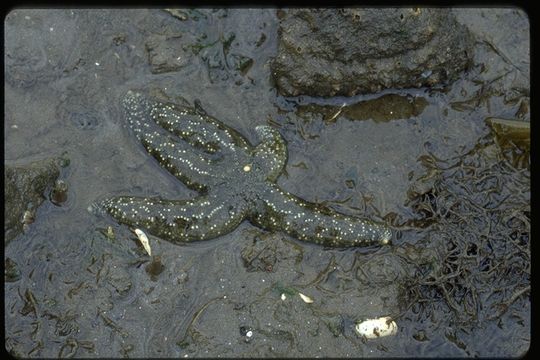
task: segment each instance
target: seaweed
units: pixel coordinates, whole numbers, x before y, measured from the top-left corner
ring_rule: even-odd
[[[421,241],[427,247],[436,247],[439,255],[439,267],[418,267],[419,271],[402,285],[409,308],[422,320],[439,314],[438,322],[467,327],[484,321],[497,320],[521,299],[527,301],[530,290],[530,159],[517,164],[506,157],[497,146],[493,137],[488,134],[471,150],[461,156],[444,161],[429,154],[423,163],[429,175],[421,178],[421,182],[430,181],[428,188],[420,192],[411,192],[409,205],[424,224],[426,236]]]

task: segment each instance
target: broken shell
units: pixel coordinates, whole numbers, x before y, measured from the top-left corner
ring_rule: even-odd
[[[35,212],[30,210],[26,210],[23,215],[23,218],[21,222],[24,224],[30,224],[34,222],[35,220]]]
[[[143,231],[139,229],[135,229],[134,231],[145,250],[148,254],[150,257],[151,255],[151,249],[149,243],[148,237],[146,235]]]
[[[110,226],[107,227],[106,235],[108,239],[112,241],[113,240],[115,239],[115,235],[112,227]]]
[[[381,337],[393,335],[397,334],[397,324],[389,317],[388,316],[375,319],[367,319],[357,324],[355,328],[358,334],[368,339],[375,339]]]
[[[326,121],[332,122],[335,118],[339,116],[346,105],[344,102],[342,105],[334,115],[329,119]]]
[[[299,295],[305,303],[313,303],[314,301],[314,300],[307,296],[301,293],[298,293]]]

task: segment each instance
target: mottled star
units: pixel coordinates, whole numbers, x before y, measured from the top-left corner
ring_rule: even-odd
[[[384,224],[339,213],[321,205],[308,202],[281,189],[275,182],[284,170],[288,157],[286,143],[277,130],[269,126],[259,126],[255,128],[259,142],[257,146],[252,146],[241,134],[209,115],[198,104],[192,105],[183,100],[175,104],[163,94],[155,91],[151,94],[129,91],[122,100],[128,123],[136,136],[149,154],[157,160],[159,164],[189,188],[198,192],[199,196],[192,199],[172,200],[155,197],[143,197],[127,196],[113,197],[96,204],[97,208],[109,214],[120,223],[144,229],[154,235],[178,244],[215,238],[232,231],[244,220],[267,231],[282,231],[297,239],[330,247],[366,246],[376,244],[388,244],[392,235],[391,230]]]

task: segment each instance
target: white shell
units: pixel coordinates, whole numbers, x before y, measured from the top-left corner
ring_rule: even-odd
[[[282,301],[286,300],[286,296],[283,292],[281,295],[281,300],[284,300]]]
[[[312,303],[315,301],[309,297],[301,293],[298,293],[299,295],[305,303]]]
[[[150,257],[151,255],[151,250],[148,238],[145,233],[141,230],[139,229],[135,229],[134,231],[145,250],[148,254]]]
[[[381,337],[393,335],[397,334],[397,324],[389,317],[388,316],[375,319],[367,319],[357,324],[355,328],[358,334],[368,339],[375,339]]]

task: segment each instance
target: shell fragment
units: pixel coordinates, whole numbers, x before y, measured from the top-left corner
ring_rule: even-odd
[[[375,339],[381,337],[393,335],[397,334],[397,324],[389,317],[388,316],[375,319],[368,319],[357,324],[355,328],[358,334],[368,339]]]
[[[301,298],[304,302],[310,304],[308,303],[312,303],[315,301],[309,297],[301,293],[298,293]]]
[[[141,230],[139,229],[135,229],[134,231],[145,250],[148,254],[150,257],[151,255],[151,250],[148,238],[145,233]]]

